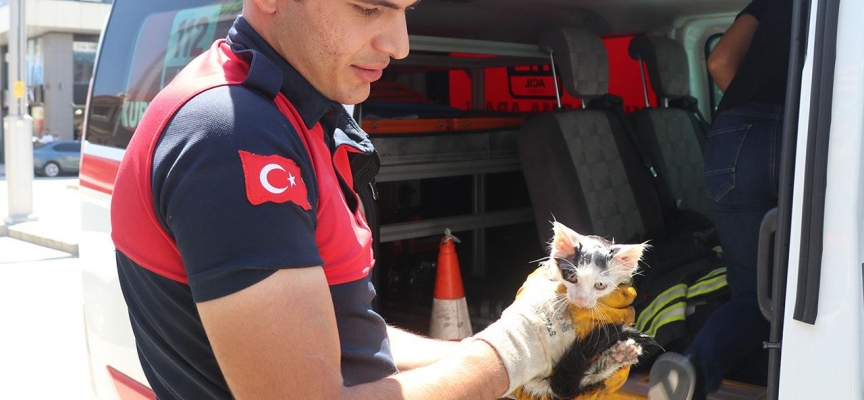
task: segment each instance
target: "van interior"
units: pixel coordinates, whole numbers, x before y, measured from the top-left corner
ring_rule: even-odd
[[[697,319],[725,297],[722,258],[701,176],[704,134],[720,95],[708,76],[704,60],[721,33],[748,2],[581,2],[575,1],[497,2],[493,8],[480,1],[429,1],[408,15],[411,55],[392,63],[365,103],[355,106],[355,117],[370,136],[382,158],[377,183],[380,236],[376,270],[380,310],[387,320],[423,333],[428,329],[438,244],[446,227],[462,240],[457,247],[471,315],[476,331],[495,318],[511,301],[522,280],[547,254],[553,219],[582,232],[628,243],[649,241],[652,245],[637,284],[646,290],[646,301],[636,311],[644,311],[666,290],[681,282],[710,282],[702,299],[688,299],[691,326],[662,344],[668,350],[683,345],[698,328]],[[664,308],[650,320],[649,309],[639,326],[663,337],[659,323]],[[702,39],[688,48],[676,36],[698,24]]]
[[[637,327],[655,336],[665,350],[683,350],[710,311],[728,297],[722,256],[702,178],[702,151],[706,130],[721,94],[707,74],[706,59],[714,44],[749,0],[425,0],[407,15],[412,53],[404,60],[394,60],[381,79],[372,85],[370,99],[353,107],[353,113],[378,149],[381,165],[374,184],[376,217],[379,228],[373,277],[378,293],[376,307],[388,322],[419,333],[428,333],[440,238],[448,228],[459,240],[457,251],[474,332],[495,320],[510,302],[527,274],[547,255],[553,219],[581,233],[602,236],[620,243],[652,243],[637,280]],[[109,24],[102,46],[128,56],[129,67],[121,73],[97,69],[90,100],[86,134],[88,143],[124,148],[148,102],[181,67],[226,32],[239,10],[240,1],[193,0],[189,1],[117,2],[115,7],[136,8],[146,16],[140,24]],[[765,396],[767,357],[762,349],[733,373],[715,398],[757,399]],[[638,397],[647,393],[647,371],[660,349],[646,352],[623,390]]]

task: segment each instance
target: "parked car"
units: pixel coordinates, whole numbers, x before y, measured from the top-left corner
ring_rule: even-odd
[[[43,143],[38,142],[34,143],[34,172],[38,175],[42,175],[50,177],[55,177],[63,173],[78,173],[81,156],[81,146],[79,141],[56,141],[55,142]]]

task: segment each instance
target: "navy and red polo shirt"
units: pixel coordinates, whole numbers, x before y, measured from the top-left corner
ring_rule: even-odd
[[[238,292],[282,269],[323,265],[332,296],[341,345],[343,381],[348,386],[377,380],[396,372],[383,319],[370,308],[375,293],[368,274],[373,265],[371,234],[353,190],[347,152],[370,153],[374,150],[367,136],[341,105],[324,97],[239,16],[228,34],[184,69],[151,103],[127,149],[116,180],[111,207],[112,230],[121,288],[125,297],[141,363],[148,380],[159,398],[231,398],[230,393],[205,333],[195,304]]]

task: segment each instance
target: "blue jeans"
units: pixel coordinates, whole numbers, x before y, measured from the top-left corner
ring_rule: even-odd
[[[782,106],[751,101],[740,106],[721,112],[715,119],[707,136],[705,151],[705,181],[707,194],[712,201],[716,219],[715,223],[723,250],[723,257],[727,267],[727,278],[732,298],[713,312],[685,352],[692,360],[699,376],[695,398],[703,398],[706,393],[718,390],[724,376],[767,339],[770,325],[760,312],[756,294],[756,271],[758,239],[761,221],[767,211],[777,206],[778,179],[783,115]]]

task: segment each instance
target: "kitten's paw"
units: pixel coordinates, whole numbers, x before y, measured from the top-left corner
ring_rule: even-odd
[[[610,348],[604,351],[596,361],[589,367],[584,376],[580,381],[580,387],[584,387],[602,382],[612,376],[618,370],[623,367],[635,364],[642,353],[642,346],[633,339],[618,341],[618,342]]]
[[[623,366],[635,364],[638,360],[638,358],[642,353],[642,346],[634,341],[633,339],[626,339],[628,340],[618,342],[611,348],[607,350],[608,356],[615,360],[615,362]]]

